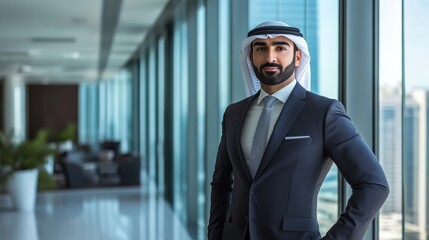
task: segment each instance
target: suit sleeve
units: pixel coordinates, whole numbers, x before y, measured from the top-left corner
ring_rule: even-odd
[[[344,212],[340,216],[338,220],[327,233],[323,239],[346,239],[355,240],[362,239],[369,225],[385,201],[389,193],[389,187],[384,173],[377,159],[362,137],[357,131],[350,119],[346,114],[343,106],[339,101],[334,101],[328,109],[325,119],[324,142],[325,140],[325,151],[336,164],[339,170],[346,180],[351,186],[352,192]]]
[[[211,184],[212,187],[211,192],[211,201],[210,214],[208,228],[208,240],[221,240],[223,228],[229,206],[230,200],[230,194],[232,190],[232,168],[228,154],[226,145],[225,126],[225,120],[226,112],[222,124],[222,134],[221,141],[219,145],[218,150],[214,171],[213,178]]]

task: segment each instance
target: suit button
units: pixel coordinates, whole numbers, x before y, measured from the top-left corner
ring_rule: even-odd
[[[250,193],[253,194],[255,193],[255,190],[251,189],[253,190],[250,190]]]

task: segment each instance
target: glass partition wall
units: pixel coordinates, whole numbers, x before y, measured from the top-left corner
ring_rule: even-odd
[[[385,171],[390,187],[390,194],[380,214],[380,239],[402,239],[402,223],[403,219],[402,214],[402,167],[402,157],[403,153],[402,144],[402,140],[403,132],[401,127],[403,123],[402,112],[403,107],[402,96],[403,91],[402,80],[402,18],[402,0],[386,1],[381,0],[380,3],[379,15],[380,29],[379,37],[380,41],[379,48],[379,159]]]
[[[429,42],[429,31],[423,29],[423,25],[429,18],[429,2],[424,0],[407,1],[401,0],[380,0],[380,69],[379,74],[380,104],[380,128],[379,135],[380,159],[385,170],[391,187],[391,193],[380,215],[380,239],[391,240],[397,239],[418,240],[428,239],[428,216],[429,212],[428,197],[428,159],[428,131],[429,121],[428,117],[429,89],[429,74],[426,68],[429,66],[429,59],[427,43]]]
[[[428,153],[429,145],[429,120],[428,116],[429,110],[429,73],[427,69],[429,65],[429,53],[428,49],[429,35],[429,31],[425,29],[424,25],[429,19],[429,2],[425,0],[421,0],[407,1],[403,0],[403,92],[403,152],[402,156],[403,168],[403,213],[404,239],[428,239],[429,213],[429,201],[428,203],[429,189],[428,173],[429,167],[429,157]]]

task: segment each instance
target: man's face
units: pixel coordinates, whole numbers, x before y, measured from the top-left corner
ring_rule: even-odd
[[[274,38],[260,39],[256,39],[252,44],[252,48],[250,56],[252,60],[255,73],[262,84],[269,85],[277,85],[286,81],[290,82],[294,77],[295,67],[299,66],[301,57],[301,52],[296,50],[292,41],[287,38],[282,36],[279,36]]]

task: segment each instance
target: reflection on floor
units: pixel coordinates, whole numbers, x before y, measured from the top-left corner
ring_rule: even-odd
[[[108,240],[136,240],[140,239],[151,240],[188,240],[192,239],[162,197],[143,187],[123,187],[119,188],[91,189],[44,192],[38,194],[34,213],[19,213],[13,210],[12,204],[9,195],[0,195],[0,239],[15,240]]]

